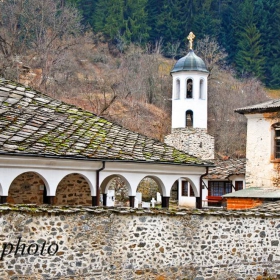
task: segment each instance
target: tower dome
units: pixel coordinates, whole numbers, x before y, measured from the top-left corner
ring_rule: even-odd
[[[191,49],[188,54],[177,61],[171,72],[172,73],[183,71],[197,71],[204,72],[208,73],[206,66],[203,60],[195,54],[193,50]]]

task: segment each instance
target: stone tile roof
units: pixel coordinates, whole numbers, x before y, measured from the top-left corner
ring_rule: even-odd
[[[268,112],[272,112],[279,111],[280,109],[280,99],[274,99],[272,100],[271,100],[261,103],[236,109],[235,112],[242,114],[251,113],[257,113]]]
[[[265,212],[265,213],[274,212],[278,213],[280,216],[280,200],[278,200],[274,202],[268,201],[264,201],[264,203],[260,205],[253,209],[252,210]]]
[[[255,187],[252,187],[248,188],[234,192],[224,195],[223,197],[229,198],[230,197],[249,198],[279,198],[280,200],[280,189],[274,188],[265,188]]]
[[[212,179],[210,180],[217,179],[227,179],[231,175],[243,175],[245,174],[246,160],[245,158],[241,159],[237,159],[219,160],[213,160],[215,167],[213,167],[209,168],[209,174],[203,177],[205,179]]]
[[[172,147],[134,132],[128,130],[105,119],[83,110],[77,107],[52,98],[41,93],[12,82],[0,78],[0,154],[31,155],[70,158],[78,159],[109,160],[147,162],[192,165],[210,165],[208,163],[178,150]]]

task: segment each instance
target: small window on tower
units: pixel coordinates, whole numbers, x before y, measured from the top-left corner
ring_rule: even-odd
[[[186,113],[186,127],[193,127],[193,111],[189,110],[187,110]]]
[[[205,99],[204,84],[204,82],[202,78],[200,81],[200,89],[199,98],[201,99]]]
[[[187,81],[186,90],[186,98],[193,98],[193,83],[192,79],[188,79]]]
[[[180,80],[176,80],[176,86],[174,99],[180,99]]]

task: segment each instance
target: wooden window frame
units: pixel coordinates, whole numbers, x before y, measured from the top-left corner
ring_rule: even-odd
[[[274,128],[274,159],[279,160],[280,160],[280,123],[278,123],[273,126]]]
[[[219,197],[232,192],[232,181],[209,181],[208,184],[208,196],[217,196]],[[215,186],[216,190],[212,190]],[[219,191],[222,189],[223,189],[223,191]]]
[[[196,197],[192,186],[189,181],[185,180],[183,180],[181,186],[181,196],[188,197]],[[188,186],[184,186],[185,183]]]
[[[236,180],[238,181],[235,181],[235,191],[238,191],[243,189],[244,187],[244,182],[240,180]],[[242,183],[240,184],[242,184],[242,188],[239,188],[238,184]]]

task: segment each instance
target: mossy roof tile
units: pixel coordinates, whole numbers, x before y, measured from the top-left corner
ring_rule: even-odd
[[[25,154],[83,159],[121,160],[138,162],[173,163],[187,165],[201,165],[206,166],[212,164],[187,154],[163,143],[126,129],[94,114],[77,107],[52,98],[39,92],[28,89],[21,85],[0,78],[0,96],[2,102],[0,106],[0,149],[2,153],[15,154]]]

